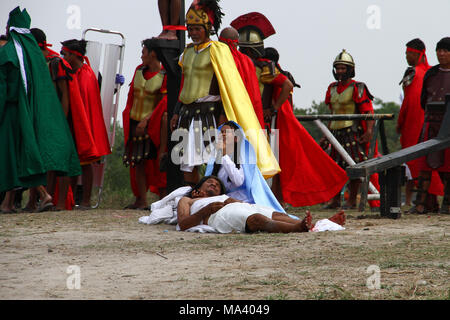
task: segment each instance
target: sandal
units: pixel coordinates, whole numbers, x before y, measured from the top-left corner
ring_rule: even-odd
[[[54,206],[52,202],[48,202],[44,204],[42,203],[40,203],[38,207],[37,212],[43,212],[51,210],[52,207]]]
[[[424,208],[423,212],[418,210],[416,205],[409,209],[410,210],[405,211],[405,213],[410,214],[424,214],[428,213],[426,209]]]

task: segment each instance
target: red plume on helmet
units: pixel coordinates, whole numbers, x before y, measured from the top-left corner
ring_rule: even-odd
[[[263,39],[265,39],[270,36],[276,33],[276,32],[269,20],[262,14],[258,12],[251,12],[240,16],[232,21],[230,25],[239,31],[239,30],[247,27],[251,27],[256,29],[260,32]]]

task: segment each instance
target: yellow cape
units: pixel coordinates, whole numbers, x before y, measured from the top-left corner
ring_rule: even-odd
[[[257,164],[264,178],[269,178],[280,172],[281,170],[258,120],[249,96],[237,68],[233,57],[228,46],[220,42],[212,41],[210,51],[211,60],[219,86],[222,103],[228,120],[236,121],[243,129],[247,138],[254,148],[257,156]]]

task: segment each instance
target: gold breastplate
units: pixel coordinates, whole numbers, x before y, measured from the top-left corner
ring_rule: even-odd
[[[211,62],[210,51],[210,46],[197,53],[194,49],[194,47],[188,47],[184,53],[182,63],[184,79],[182,91],[181,91],[179,100],[184,104],[189,104],[194,102],[198,99],[209,95],[211,84],[214,74],[214,70]]]
[[[356,110],[356,106],[353,100],[353,92],[355,86],[351,85],[341,93],[337,93],[337,86],[332,87],[330,90],[331,99],[330,100],[332,111],[332,113],[337,115],[340,114],[354,114]],[[330,125],[330,129],[335,130],[349,127],[353,125],[353,120],[345,120],[343,121],[331,121]]]
[[[147,80],[144,77],[142,70],[138,70],[135,76],[133,85],[134,95],[133,105],[130,112],[130,118],[137,121],[140,121],[152,113],[155,108],[162,98],[163,95],[160,91],[164,78],[164,73],[159,73]]]

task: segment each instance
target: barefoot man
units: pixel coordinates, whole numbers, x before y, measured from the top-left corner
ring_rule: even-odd
[[[302,220],[296,220],[283,213],[275,211],[271,208],[254,204],[244,203],[225,195],[225,188],[222,183],[217,177],[211,176],[206,176],[193,188],[191,192],[181,199],[178,204],[178,222],[179,226],[182,231],[201,224],[205,224],[216,229],[218,233],[245,232],[250,233],[260,231],[271,233],[307,232],[313,227],[312,222],[312,217],[309,211],[306,212],[306,217]],[[341,225],[345,223],[345,216],[343,212],[340,212],[333,216],[330,220]]]

